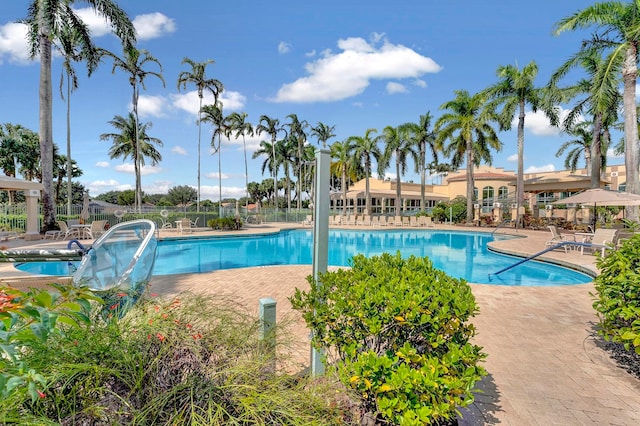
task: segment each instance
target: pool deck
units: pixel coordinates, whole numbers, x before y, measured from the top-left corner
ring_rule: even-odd
[[[483,364],[489,374],[477,387],[484,392],[476,395],[476,403],[462,411],[459,425],[640,425],[640,381],[617,366],[599,345],[600,339],[595,336],[596,317],[592,305],[593,284],[568,286],[536,287],[517,287],[482,284],[470,284],[481,311],[472,320],[478,331],[475,342],[483,347],[488,356]],[[151,282],[152,292],[170,297],[183,291],[204,292],[239,303],[251,312],[258,312],[258,299],[269,297],[277,301],[278,321],[287,323],[292,337],[289,347],[289,365],[301,370],[309,364],[309,334],[301,317],[291,309],[287,299],[296,288],[308,289],[306,277],[312,273],[311,266],[301,266],[280,266],[225,270],[206,273],[154,277]],[[524,256],[542,251],[551,234],[547,231],[500,229],[497,233],[507,233],[523,237],[489,243],[494,249]],[[572,266],[583,271],[596,271],[595,256],[572,251],[555,250],[542,256],[546,260]],[[66,248],[66,241],[28,243],[12,240],[0,245],[12,247],[28,246]],[[0,281],[17,278],[24,275],[7,264],[0,264]],[[239,233],[276,232],[281,226],[249,226]],[[434,229],[489,231],[493,229],[438,226]],[[198,236],[222,234],[208,231],[192,233]],[[176,232],[162,231],[161,236],[170,238]]]

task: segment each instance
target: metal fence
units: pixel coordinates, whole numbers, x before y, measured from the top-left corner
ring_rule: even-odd
[[[131,208],[126,207],[116,208],[103,208],[90,206],[88,218],[84,221],[89,223],[95,220],[106,220],[110,226],[120,222],[138,219],[148,219],[154,221],[160,228],[170,226],[175,227],[177,221],[186,217],[198,227],[207,227],[210,220],[220,217],[218,208],[209,209],[203,207],[199,213],[182,207],[163,207],[145,206],[140,214]],[[237,210],[233,208],[225,208],[222,213],[222,217],[232,217],[239,216],[246,223],[262,223],[285,222],[292,223],[304,221],[307,215],[313,214],[310,209],[278,209],[276,214],[275,209],[262,209],[258,212],[247,212],[245,208],[241,207]],[[25,203],[16,203],[12,204],[0,204],[0,229],[22,232],[26,231],[26,219],[27,209]],[[56,206],[56,219],[62,221],[81,220],[82,205],[73,205],[69,215],[66,205]],[[40,228],[42,228],[43,216],[40,207],[39,222]]]

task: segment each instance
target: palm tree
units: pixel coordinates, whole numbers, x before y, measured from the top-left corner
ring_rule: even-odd
[[[583,49],[568,59],[551,77],[549,86],[555,87],[559,79],[565,76],[570,70],[579,65],[587,72],[588,78],[581,79],[573,85],[559,90],[564,98],[578,100],[563,122],[563,128],[571,129],[586,115],[593,116],[592,135],[592,140],[589,144],[590,150],[590,164],[586,172],[591,175],[591,187],[596,188],[600,187],[602,165],[606,162],[606,155],[602,156],[602,145],[608,145],[602,138],[608,138],[610,128],[617,120],[618,116],[617,111],[622,101],[622,97],[618,89],[620,84],[619,75],[606,72],[606,64],[596,49]]]
[[[372,158],[375,159],[377,164],[381,162],[383,154],[378,145],[379,137],[372,137],[373,134],[377,133],[377,130],[373,128],[366,129],[365,136],[352,136],[348,138],[349,144],[353,145],[353,149],[354,161],[363,164],[365,175],[365,214],[371,214],[370,178],[372,170]]]
[[[298,155],[298,138],[290,134],[284,139],[276,141],[276,157],[279,164],[282,164],[285,175],[285,182],[287,205],[287,209],[291,210],[291,186],[290,169],[294,166],[302,162],[297,161]]]
[[[332,175],[341,177],[341,184],[343,207],[342,216],[345,216],[347,212],[347,191],[348,187],[347,178],[351,175],[354,168],[354,160],[357,160],[353,155],[354,145],[350,139],[341,142],[337,141],[330,145],[331,156],[334,161],[331,162],[330,169]]]
[[[147,76],[151,75],[156,77],[162,81],[163,87],[165,86],[165,81],[161,74],[162,67],[159,61],[143,48],[139,50],[133,46],[125,46],[123,59],[114,54],[104,49],[100,49],[101,54],[109,57],[113,59],[112,73],[115,73],[116,69],[120,69],[129,74],[129,82],[133,90],[132,99],[133,116],[137,124],[139,121],[138,110],[139,86],[146,90],[144,81]],[[140,170],[140,162],[139,139],[136,135],[135,140],[134,159],[134,166],[136,178],[135,199],[135,208],[141,214],[142,198],[142,194]],[[147,71],[143,69],[143,66],[150,62],[158,65],[160,72]],[[138,125],[134,125],[134,130],[138,130]]]
[[[524,205],[524,130],[526,113],[525,108],[528,103],[533,112],[537,112],[538,108],[544,107],[545,114],[551,119],[552,125],[557,123],[557,115],[552,108],[547,108],[543,101],[543,90],[535,87],[534,81],[538,73],[538,67],[534,60],[520,70],[517,65],[500,66],[497,71],[498,82],[485,90],[491,102],[491,108],[497,108],[500,104],[503,108],[499,115],[500,130],[510,130],[516,113],[518,117],[517,136],[517,164],[516,201],[518,214],[516,226],[521,226],[523,218],[520,207]]]
[[[162,159],[160,152],[156,149],[154,145],[163,146],[163,142],[159,139],[148,135],[146,131],[152,128],[152,122],[144,123],[138,122],[131,111],[127,118],[117,115],[109,123],[119,132],[115,133],[104,133],[100,135],[100,140],[112,140],[112,145],[109,151],[110,159],[121,158],[124,160],[131,158],[135,161],[137,159],[141,167],[145,165],[145,158],[149,158],[153,166],[157,165]]]
[[[498,138],[495,130],[491,125],[491,121],[497,121],[496,115],[490,108],[486,108],[486,94],[481,92],[472,96],[465,90],[454,91],[456,96],[453,100],[446,102],[439,107],[443,110],[448,110],[437,121],[435,125],[437,136],[437,145],[442,148],[445,155],[451,157],[451,165],[456,168],[466,161],[467,171],[466,175],[467,185],[466,191],[467,215],[467,222],[471,223],[473,219],[474,185],[474,166],[479,166],[482,160],[490,164],[492,160],[491,149],[499,151],[503,145]],[[449,140],[449,144],[444,146],[445,140]]]
[[[44,227],[51,230],[56,222],[53,178],[52,93],[51,68],[52,60],[52,43],[65,37],[61,31],[63,27],[62,23],[68,23],[74,31],[79,34],[81,50],[96,51],[87,28],[82,20],[70,6],[81,3],[86,4],[109,22],[117,37],[122,41],[123,45],[133,45],[135,41],[135,28],[125,12],[112,0],[30,0],[28,14],[24,22],[28,28],[28,37],[31,57],[40,56],[39,125],[40,152],[42,168],[42,181],[44,188],[42,201],[43,205]]]
[[[244,155],[246,188],[247,194],[246,208],[248,214],[249,194],[248,167],[246,146],[245,135],[254,136],[254,131],[253,126],[248,122],[246,121],[247,113],[232,112],[227,118],[227,132],[226,136],[229,137],[235,131],[235,140],[241,135],[243,139],[243,147]]]
[[[99,62],[99,56],[94,50],[88,49],[81,44],[80,34],[67,23],[63,23],[61,30],[62,36],[57,47],[64,59],[62,66],[63,70],[60,81],[60,92],[62,99],[66,101],[67,107],[66,121],[67,131],[66,148],[67,154],[65,158],[66,162],[67,192],[67,215],[71,215],[72,197],[72,177],[74,177],[73,168],[74,161],[71,156],[71,126],[70,122],[71,112],[71,93],[78,88],[78,79],[74,68],[72,62],[79,62],[85,60],[90,74],[96,68]],[[58,179],[56,186],[56,200],[59,199],[61,181]],[[60,172],[56,166],[54,174],[59,178]],[[63,90],[65,83],[66,78],[66,99]],[[54,155],[54,163],[57,161]]]
[[[323,148],[326,148],[326,142],[332,137],[337,136],[334,134],[335,126],[329,126],[319,121],[316,126],[311,128],[311,135],[315,136],[318,140],[322,144]]]
[[[583,45],[583,49],[595,48],[607,53],[605,60],[604,73],[622,74],[623,85],[624,127],[625,149],[625,164],[627,176],[626,192],[640,195],[640,181],[639,177],[640,157],[640,147],[638,143],[638,133],[636,103],[636,87],[638,72],[637,64],[640,42],[640,1],[625,2],[613,1],[593,4],[559,21],[555,27],[554,34],[559,34],[565,31],[588,28],[594,26],[601,32]],[[638,221],[638,208],[628,208],[629,218]]]
[[[395,156],[396,176],[396,185],[395,214],[398,217],[401,213],[402,195],[401,182],[401,177],[406,173],[408,156],[413,159],[414,167],[417,169],[419,162],[418,154],[415,149],[415,145],[411,137],[411,126],[408,122],[397,127],[388,126],[383,129],[382,139],[385,144],[384,154],[382,160],[379,164],[379,173],[383,176],[383,171],[388,168],[392,157]]]
[[[565,152],[567,153],[564,163],[564,167],[574,172],[581,158],[585,159],[585,167],[587,171],[591,170],[592,166],[591,158],[592,154],[591,145],[594,139],[593,136],[592,123],[585,122],[581,122],[576,124],[572,127],[566,130],[566,133],[576,138],[564,142],[560,147],[556,153],[556,157],[561,157]],[[600,143],[600,157],[602,160],[600,166],[600,170],[596,175],[600,176],[600,172],[606,170],[606,152],[609,146],[607,137],[603,134],[597,138],[605,143]]]
[[[280,124],[279,119],[269,117],[265,115],[262,115],[259,120],[259,124],[255,128],[256,134],[261,135],[264,131],[271,136],[271,142],[272,156],[270,169],[273,175],[274,182],[274,193],[275,215],[276,221],[278,216],[277,189],[277,173],[278,165],[276,157],[276,141],[278,133],[284,132],[286,136],[286,130]],[[257,150],[253,157],[256,158]],[[263,164],[262,172],[264,173],[264,166]],[[261,141],[261,147],[263,145]]]
[[[277,168],[279,167],[279,163],[277,161],[277,157],[274,156],[275,148],[274,144],[268,141],[260,141],[260,148],[253,153],[252,158],[255,159],[259,157],[264,155],[266,157],[261,166],[261,172],[264,176],[264,171],[268,169],[272,176],[277,176]],[[273,192],[274,196],[274,205],[277,206],[277,182],[272,178],[269,180],[271,185],[271,189],[269,193]]]
[[[214,130],[212,134],[211,146],[214,150],[214,153],[218,152],[218,165],[219,195],[219,217],[222,217],[223,212],[222,207],[222,189],[221,182],[222,178],[221,169],[221,135],[227,133],[226,120],[222,111],[222,107],[219,103],[216,105],[206,105],[202,108],[201,121],[210,123],[214,126]],[[218,143],[216,146],[215,139],[218,135]]]
[[[198,144],[197,155],[198,159],[197,172],[197,212],[200,211],[201,188],[200,179],[201,147],[201,121],[202,103],[205,89],[209,91],[214,95],[214,105],[218,104],[218,96],[224,91],[224,86],[219,80],[211,78],[207,78],[205,71],[207,64],[216,63],[212,60],[207,60],[203,62],[196,62],[185,56],[181,64],[187,64],[191,66],[191,71],[183,71],[178,75],[177,86],[179,92],[181,87],[185,90],[188,83],[193,83],[196,87],[199,99],[198,116]]]
[[[307,121],[305,120],[300,121],[296,114],[290,114],[286,117],[292,121],[288,124],[289,130],[289,135],[294,138],[297,144],[296,163],[298,177],[297,188],[297,208],[301,210],[301,202],[302,200],[300,195],[302,191],[302,180],[301,176],[303,163],[302,162],[304,145],[306,141],[307,136],[304,129],[309,126]]]
[[[435,165],[438,161],[436,141],[436,134],[431,128],[432,115],[429,111],[425,115],[421,115],[420,118],[419,123],[407,123],[406,125],[411,133],[413,142],[416,144],[419,150],[419,161],[418,168],[421,178],[421,203],[420,208],[421,212],[425,212],[426,198],[425,193],[427,164],[426,161],[426,152],[428,147]]]

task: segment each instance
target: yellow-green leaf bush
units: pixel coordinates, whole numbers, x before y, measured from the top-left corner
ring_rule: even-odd
[[[456,407],[463,407],[473,402],[473,386],[487,372],[478,364],[484,357],[480,347],[469,343],[476,330],[469,320],[477,311],[475,299],[468,284],[463,279],[456,279],[435,268],[428,258],[411,257],[406,259],[386,253],[369,259],[359,254],[352,259],[351,268],[322,274],[317,283],[309,276],[310,290],[305,292],[298,289],[290,299],[294,309],[300,311],[313,334],[313,345],[337,356],[336,367],[341,381],[361,395],[364,412],[382,422],[405,425],[420,425],[445,421],[454,417]]]
[[[634,349],[636,353],[640,353],[640,234],[637,234],[627,240],[616,250],[609,250],[606,257],[599,257],[597,264],[600,274],[594,279],[594,285],[597,293],[593,305],[600,319],[600,332],[605,338],[624,345],[627,350]]]

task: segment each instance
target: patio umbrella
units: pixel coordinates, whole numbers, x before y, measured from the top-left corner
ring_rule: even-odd
[[[562,204],[575,203],[594,207],[594,229],[595,227],[595,210],[597,206],[640,206],[640,195],[624,192],[611,191],[599,188],[592,188],[566,198],[552,202],[551,204]]]
[[[81,219],[86,222],[89,218],[89,195],[88,191],[84,191],[83,196],[83,207],[80,216]]]

